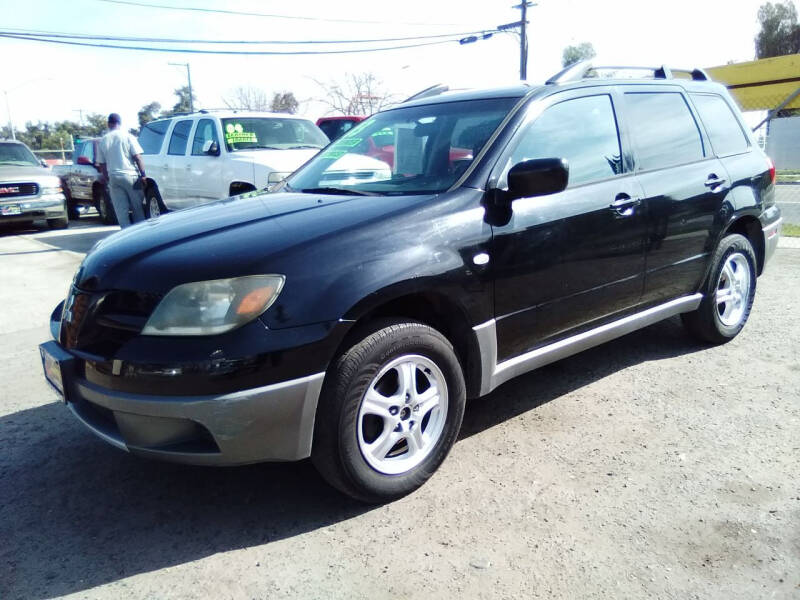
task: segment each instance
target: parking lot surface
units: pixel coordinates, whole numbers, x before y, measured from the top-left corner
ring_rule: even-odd
[[[325,486],[308,462],[218,469],[156,463],[132,457],[98,440],[74,419],[43,380],[37,344],[48,338],[47,317],[65,292],[84,251],[113,230],[87,220],[62,232],[4,232],[0,241],[0,598],[486,598],[800,598],[800,285],[800,248],[781,247],[759,283],[753,313],[741,336],[723,347],[705,347],[685,336],[677,319],[666,321],[509,382],[485,398],[468,404],[460,441],[434,478],[415,494],[389,505],[373,507],[352,502]]]

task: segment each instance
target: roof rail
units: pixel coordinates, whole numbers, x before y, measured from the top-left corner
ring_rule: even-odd
[[[422,90],[403,100],[403,103],[428,97],[436,96],[449,90],[449,86],[442,84],[436,84]]]
[[[707,81],[711,79],[704,70],[698,68],[690,69],[671,69],[664,65],[657,67],[629,66],[595,66],[589,61],[582,61],[567,67],[547,80],[545,84],[555,84],[582,80],[599,76],[600,71],[649,71],[653,79],[675,79],[674,72],[688,73],[694,81]]]

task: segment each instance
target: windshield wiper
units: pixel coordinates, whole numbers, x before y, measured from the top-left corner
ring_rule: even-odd
[[[321,149],[321,146],[305,144],[301,144],[299,145],[294,145],[286,149]]]
[[[277,146],[267,145],[253,145],[255,146],[250,146],[246,148],[238,148],[235,150],[241,150],[262,149],[273,149],[277,150],[280,149],[284,149]]]
[[[306,188],[299,191],[303,193],[314,193],[336,195],[374,196],[379,194],[372,192],[368,192],[360,190],[331,187],[320,187],[316,188]]]

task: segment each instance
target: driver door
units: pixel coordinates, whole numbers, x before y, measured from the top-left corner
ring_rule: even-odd
[[[208,118],[198,119],[194,132],[189,156],[187,158],[185,183],[187,196],[199,203],[205,203],[222,198],[227,197],[227,189],[223,194],[221,190],[222,180],[222,163],[220,143],[215,120]],[[217,154],[208,154],[208,148],[215,143],[218,150]]]
[[[593,87],[591,92],[585,90],[555,95],[543,112],[537,104],[498,165],[499,187],[503,187],[508,170],[516,163],[529,159],[555,157],[567,159],[569,166],[568,189],[552,195],[518,199],[512,202],[510,219],[507,224],[494,227],[492,262],[495,267],[495,303],[498,361],[502,361],[613,319],[639,304],[643,291],[646,223],[641,204],[642,190],[629,168],[624,141],[617,124],[614,93]]]

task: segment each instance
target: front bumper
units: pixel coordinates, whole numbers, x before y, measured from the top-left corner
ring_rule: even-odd
[[[317,403],[324,376],[323,372],[256,388],[216,395],[172,396],[136,394],[109,389],[80,377],[75,366],[76,358],[54,341],[40,345],[43,356],[53,357],[59,363],[61,384],[66,404],[77,418],[94,433],[112,445],[138,455],[170,461],[206,465],[233,465],[267,461],[286,461],[299,460],[310,456]]]
[[[0,203],[0,222],[6,222],[27,221],[38,219],[58,218],[66,215],[66,197],[62,194],[59,194],[33,199],[29,197],[11,200],[5,200]],[[14,214],[5,214],[12,206],[15,207]]]

